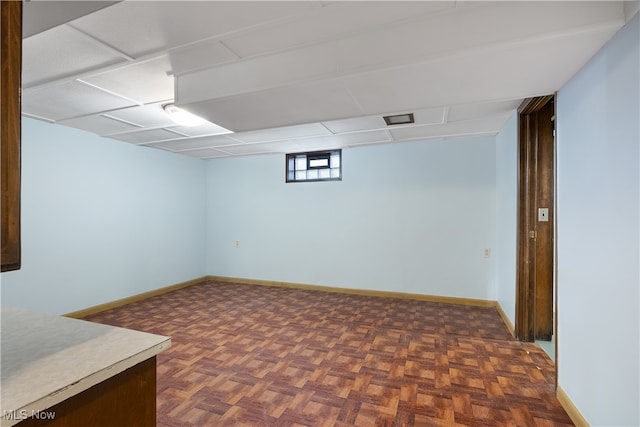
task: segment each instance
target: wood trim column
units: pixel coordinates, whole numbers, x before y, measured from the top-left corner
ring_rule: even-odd
[[[22,1],[1,0],[0,5],[0,146],[1,199],[0,203],[1,211],[1,228],[0,232],[1,244],[1,271],[19,270],[21,265],[20,204],[21,179],[20,168],[21,107],[22,15]]]
[[[520,341],[533,341],[534,332],[533,327],[533,302],[534,298],[532,282],[533,271],[532,258],[535,254],[531,247],[532,245],[530,233],[531,212],[532,208],[530,202],[532,198],[531,191],[531,181],[535,178],[531,177],[531,170],[528,166],[532,161],[533,152],[530,140],[532,131],[531,115],[520,112],[518,117],[519,123],[518,166],[518,213],[517,252],[517,271],[515,335]]]

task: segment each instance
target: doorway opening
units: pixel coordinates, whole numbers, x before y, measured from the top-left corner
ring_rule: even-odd
[[[554,343],[556,323],[555,280],[555,105],[555,94],[525,100],[518,109],[518,212],[516,309],[515,336],[522,341],[541,341],[553,344],[543,346],[553,350],[552,360],[556,357],[557,343]]]

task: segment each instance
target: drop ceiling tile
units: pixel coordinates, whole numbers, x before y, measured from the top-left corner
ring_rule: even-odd
[[[169,151],[188,150],[193,157],[245,155],[253,150],[300,151],[389,142],[399,140],[496,133],[522,97],[550,93],[562,86],[624,23],[622,2],[546,2],[543,8],[540,2],[472,2],[460,8],[461,2],[147,2],[125,1],[26,40],[23,113]],[[213,129],[181,128],[169,121],[160,105],[174,99],[171,72],[186,76],[212,66],[220,79],[193,79],[194,99],[185,101],[191,110],[237,133],[221,136],[202,136]],[[417,124],[391,128],[378,124],[383,112],[414,112]],[[79,71],[87,84],[57,81]],[[296,133],[289,127],[311,122],[310,132]],[[120,63],[125,55],[144,56],[131,62]],[[140,126],[153,128],[142,132],[128,132]],[[225,96],[219,99],[204,99],[212,93]],[[42,86],[30,86],[52,79],[57,80]],[[549,15],[541,22],[531,17]],[[446,117],[443,107],[452,105]],[[275,138],[280,141],[253,144]]]
[[[223,38],[224,43],[238,55],[245,58],[267,53],[275,52],[323,40],[347,31],[358,25],[358,21],[347,22],[345,29],[345,23],[341,22],[345,16],[345,12],[349,9],[346,2],[330,2],[324,7],[318,8],[303,15],[298,16],[298,19],[279,22],[275,25],[265,26],[250,32],[228,36]]]
[[[373,131],[369,132],[361,132],[338,135],[328,135],[313,137],[294,139],[290,139],[278,141],[261,143],[243,144],[221,147],[219,149],[231,154],[236,155],[264,154],[269,153],[293,153],[298,152],[340,148],[355,145],[379,143],[392,141],[389,135],[386,131]]]
[[[228,134],[232,132],[222,127],[212,123],[207,122],[199,126],[188,127],[184,126],[172,126],[171,130],[190,136],[196,137],[201,136],[211,136],[215,135]]]
[[[510,114],[502,114],[481,119],[459,122],[436,125],[430,125],[407,127],[396,129],[391,129],[390,132],[394,140],[398,141],[447,137],[463,136],[482,135],[496,135],[508,118]]]
[[[615,2],[576,2],[566,1],[546,2],[542,8],[539,2],[480,2],[472,7],[456,8],[448,12],[421,16],[402,25],[381,27],[379,31],[357,34],[340,42],[336,47],[337,62],[343,71],[369,69],[373,67],[398,66],[465,53],[473,49],[482,49],[500,44],[509,44],[548,39],[550,34],[557,36],[571,32],[583,32],[587,25],[600,25],[604,22],[621,18],[620,5]]]
[[[493,102],[475,103],[450,106],[447,120],[450,122],[469,120],[502,113],[506,113],[515,111],[521,103],[523,99],[518,99],[514,100],[498,101]]]
[[[304,19],[289,24],[295,27],[286,29],[286,24],[280,24],[269,30],[278,32],[281,36],[272,44],[289,48],[286,50],[273,48],[274,52],[232,63],[179,75],[176,82],[177,98],[180,103],[188,103],[257,91],[323,77],[336,77],[340,73],[361,71],[365,63],[356,63],[350,59],[358,51],[369,63],[374,55],[381,58],[374,61],[375,65],[389,66],[391,56],[401,52],[407,57],[415,59],[415,49],[406,46],[404,39],[397,39],[388,40],[386,35],[381,36],[390,47],[381,47],[378,40],[372,41],[368,32],[359,46],[349,46],[347,42],[351,37],[345,40],[332,40],[290,49],[289,43],[297,44],[299,35],[295,28],[301,27],[310,32],[308,36],[315,40],[325,38],[324,29],[331,29],[335,20],[326,20],[315,30],[305,24]],[[359,23],[369,19],[373,22],[390,20],[394,17],[412,15],[411,10],[434,9],[433,5],[424,5],[419,2],[411,2],[402,5],[382,3],[368,3],[364,5],[352,4],[348,7],[339,8],[340,11],[351,11],[350,15],[341,17],[345,22],[350,22],[352,28],[345,28],[337,32],[347,31],[347,35],[358,33]],[[254,43],[238,49],[240,57],[252,44],[260,45],[269,38],[260,32],[242,36],[250,39]],[[420,37],[405,37],[422,46],[426,45],[428,40],[437,39]],[[234,38],[227,39],[223,42],[234,50]],[[401,11],[386,17],[384,11]],[[338,52],[342,52],[343,58],[338,59]],[[370,53],[362,54],[362,50],[370,50]],[[420,29],[422,25],[413,24]],[[444,7],[440,4],[437,9]]]
[[[483,19],[474,19],[477,14],[455,8],[445,13],[424,15],[400,25],[381,27],[378,31],[358,34],[343,40],[337,47],[337,61],[342,71],[354,71],[381,67],[406,65],[457,52],[494,41],[494,32],[490,30],[485,22],[492,22],[495,26],[496,17],[489,17],[490,21]],[[477,8],[474,10],[483,10],[487,8]]]
[[[309,123],[311,124],[306,124],[267,129],[256,131],[241,132],[233,134],[233,138],[241,142],[246,143],[266,142],[270,141],[291,139],[331,134],[331,132],[320,123]]]
[[[440,29],[441,24],[437,22],[443,18],[435,19],[435,26],[428,20],[416,22],[410,22],[402,26],[381,27],[378,31],[357,34],[339,41],[336,45],[336,62],[342,74],[350,74],[356,72],[365,71],[381,67],[404,65],[422,61],[443,50],[442,44],[448,42]],[[450,30],[460,32],[457,28]]]
[[[491,5],[473,8],[464,8],[461,12],[440,14],[425,20],[410,21],[404,25],[393,25],[377,31],[358,34],[339,40],[334,40],[256,57],[242,61],[179,76],[177,80],[177,97],[180,103],[191,103],[205,100],[242,94],[315,79],[352,75],[352,80],[364,77],[361,73],[377,74],[371,71],[376,67],[400,72],[397,68],[416,65],[421,66],[423,61],[442,61],[448,65],[451,55],[465,55],[475,48],[480,48],[480,55],[486,49],[507,48],[518,43],[529,43],[528,37],[532,37],[540,33],[539,25],[529,23],[526,31],[519,29],[525,26],[519,22],[525,19],[528,12],[544,13],[544,9],[536,5]],[[392,91],[398,82],[388,79],[378,83]],[[414,75],[412,80],[399,82],[405,84],[425,81],[425,77]],[[508,13],[497,13],[506,8],[519,16],[515,24]],[[370,96],[379,98],[379,88],[369,88]],[[548,37],[540,38],[539,43],[553,43],[553,38]],[[467,67],[451,74],[469,73],[473,67]],[[492,21],[492,16],[499,31],[487,26],[486,22]],[[481,12],[484,19],[478,20],[475,14],[470,12]],[[375,113],[389,110],[388,106],[370,112]],[[205,82],[225,82],[221,84],[205,84]],[[476,79],[467,79],[475,84]]]
[[[133,105],[132,101],[115,96],[92,87],[75,81],[62,84],[23,91],[22,106],[23,112],[54,121],[73,118],[131,106]]]
[[[58,121],[59,124],[84,130],[102,135],[114,133],[118,133],[135,130],[141,128],[138,126],[113,119],[104,115],[90,115],[68,120]]]
[[[298,86],[286,87],[237,96],[184,105],[192,112],[232,131],[240,132],[272,128],[305,123],[312,123],[337,119],[343,117],[362,116],[362,111],[347,91],[337,81],[320,81]]]
[[[168,52],[171,65],[171,74],[178,75],[208,67],[211,67],[238,60],[238,56],[217,40],[205,40],[194,45],[190,45],[186,47],[175,49]]]
[[[124,62],[124,58],[106,47],[65,25],[63,25],[24,39],[23,44],[23,86],[27,88],[42,83],[97,69],[97,68]]]
[[[374,129],[382,129],[386,127],[386,123],[381,115],[372,115],[370,116],[357,117],[323,122],[321,123],[335,134],[360,131]]]
[[[288,85],[297,82],[314,79],[334,73],[336,69],[334,55],[334,46],[330,43],[289,51],[271,55],[263,56],[183,74],[176,76],[176,104],[190,103],[208,99],[225,97]]]
[[[231,155],[222,151],[209,148],[205,149],[191,150],[178,152],[179,154],[183,154],[188,156],[193,157],[204,159],[219,158],[224,157],[228,157]]]
[[[103,8],[117,3],[117,1],[103,1],[93,0],[91,1],[74,2],[58,1],[25,1],[23,4],[23,38],[25,39],[34,35],[63,24],[79,17],[86,15]]]
[[[118,110],[109,112],[108,115],[123,121],[133,123],[142,127],[166,127],[175,126],[175,123],[167,116],[162,107],[162,103],[154,103],[156,104],[143,105],[139,105],[128,108]]]
[[[141,105],[173,99],[174,95],[174,79],[166,73],[172,68],[168,56],[162,56],[155,59],[130,65],[82,78],[86,82],[111,92],[134,100]]]
[[[224,43],[242,57],[248,57],[305,45],[378,28],[383,25],[424,14],[436,12],[455,7],[455,3],[451,2],[332,2],[323,4],[318,8],[292,21],[283,22],[244,34],[224,38]]]
[[[421,109],[415,110],[413,111],[415,124],[419,125],[423,125],[440,124],[444,123],[445,119],[446,108],[440,107],[439,108]]]
[[[473,51],[460,55],[399,67],[379,70],[340,79],[366,115],[381,111],[410,111],[414,109],[479,102],[489,99],[514,99],[555,92],[569,79],[580,65],[585,63],[616,31],[615,26],[606,26],[587,32],[581,32],[520,44],[502,45],[489,49]],[[437,84],[421,84],[417,82],[437,82]]]
[[[477,77],[478,69],[482,67],[476,61],[484,61],[482,54],[477,57],[464,61],[458,58],[433,62],[427,62],[410,66],[379,70],[365,74],[342,78],[343,82],[356,101],[363,109],[365,113],[376,114],[382,111],[404,112],[446,105],[452,102],[459,103],[475,98],[479,92],[487,91],[474,82],[481,81],[486,85],[485,73]],[[511,76],[512,72],[504,69],[500,70],[497,64],[491,67],[484,67],[501,72],[500,78]],[[488,75],[488,81],[497,81],[499,77]],[[437,82],[437,84],[421,84],[417,82]],[[468,75],[474,75],[475,79],[469,79]],[[476,68],[472,74],[467,70]]]
[[[133,57],[138,57],[162,50],[186,45],[201,40],[248,29],[269,22],[281,20],[290,15],[306,11],[312,7],[308,2],[246,2],[200,1],[187,2],[173,1],[125,1],[74,21],[76,27]]]
[[[378,130],[376,131],[370,131],[350,133],[335,135],[311,138],[300,139],[295,141],[299,144],[304,151],[308,151],[317,150],[347,147],[355,145],[391,142],[392,140],[388,132],[384,130]]]
[[[280,142],[246,144],[224,147],[220,149],[232,155],[246,155],[278,153],[297,152],[303,150],[300,146],[294,142],[290,141],[278,141]]]
[[[170,131],[166,129],[154,129],[150,130],[146,130],[134,132],[111,135],[108,137],[135,144],[145,144],[157,141],[163,141],[183,138],[184,136]]]
[[[434,124],[443,123],[445,114],[445,108],[438,108],[426,109],[387,113],[383,115],[375,115],[328,121],[322,122],[322,124],[335,134],[355,132],[370,130],[388,129],[389,128],[382,116],[398,114],[413,113],[416,124]]]
[[[195,149],[210,148],[220,146],[227,146],[240,144],[238,142],[224,135],[217,135],[217,136],[185,138],[148,144],[149,146],[168,149],[174,151],[194,150]]]

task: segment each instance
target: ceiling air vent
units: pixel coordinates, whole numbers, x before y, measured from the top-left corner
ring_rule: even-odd
[[[388,126],[397,125],[409,124],[414,123],[414,117],[413,113],[409,113],[405,114],[393,115],[383,117],[385,121]]]

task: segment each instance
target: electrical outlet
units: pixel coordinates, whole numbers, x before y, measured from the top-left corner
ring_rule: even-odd
[[[491,254],[491,248],[485,248],[484,251],[484,257],[486,258],[490,258]]]
[[[240,241],[236,240],[235,243],[235,248],[239,248],[240,246]]]

